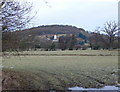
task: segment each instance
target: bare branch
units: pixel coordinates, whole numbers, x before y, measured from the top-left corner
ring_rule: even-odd
[[[31,11],[32,9],[32,4],[25,2],[23,6],[23,3],[22,5],[18,2],[12,1],[10,2],[6,2],[4,6],[0,9],[2,9],[2,13],[1,11],[0,15],[2,15],[2,20],[1,18],[2,24],[2,30],[3,32],[8,31],[12,31],[19,30],[23,29],[26,25],[26,24],[30,22],[31,18],[32,20],[35,15],[31,17],[28,15]]]
[[[112,46],[116,36],[118,33],[118,27],[117,23],[110,21],[111,22],[107,22],[105,25],[103,30],[102,30],[106,35],[107,33],[107,35],[109,39],[109,44],[111,49]]]

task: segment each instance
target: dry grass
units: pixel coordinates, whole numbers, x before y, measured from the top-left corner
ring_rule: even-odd
[[[88,51],[84,50],[86,51],[74,51],[52,52],[47,51],[47,52],[42,51],[40,52],[30,52],[29,53],[50,54],[93,54],[97,54],[96,56],[63,56],[50,56],[52,55],[46,56],[38,56],[40,55],[34,56],[12,56],[8,58],[4,58],[3,63],[4,69],[10,69],[13,71],[28,73],[34,77],[31,80],[35,86],[36,89],[48,89],[52,88],[57,89],[65,89],[68,87],[76,86],[87,87],[99,87],[105,85],[115,85],[118,78],[117,72],[118,68],[118,60],[117,51]],[[103,55],[107,54],[111,54],[111,56],[103,56]],[[27,53],[29,52],[23,52],[23,53]],[[99,55],[100,54],[102,54],[102,56]]]

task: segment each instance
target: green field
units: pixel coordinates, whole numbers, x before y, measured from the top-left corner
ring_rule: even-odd
[[[14,54],[15,56],[6,56],[3,58],[3,64],[2,62],[3,70],[4,71],[13,71],[23,74],[20,76],[24,75],[24,77],[28,77],[29,78],[28,81],[31,81],[31,89],[52,89],[50,88],[56,89],[60,89],[62,90],[67,88],[70,87],[78,86],[83,87],[99,87],[107,85],[117,85],[118,77],[118,55],[117,51],[111,51],[103,50],[99,51],[95,50],[91,51],[92,50],[82,50],[80,51],[38,51],[20,52],[18,57],[14,52]],[[26,81],[25,79],[21,79],[23,82],[24,80]],[[26,83],[25,85],[27,85],[27,81]]]

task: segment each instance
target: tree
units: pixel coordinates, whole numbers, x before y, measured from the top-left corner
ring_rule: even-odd
[[[1,9],[4,4],[6,0],[2,0],[4,1],[0,1],[0,7]]]
[[[73,50],[74,47],[77,41],[74,34],[70,35],[62,36],[59,38],[59,43],[58,41],[59,45],[59,48],[63,50],[70,49],[68,50]]]
[[[62,50],[66,50],[67,49],[66,44],[66,38],[63,36],[62,35],[59,39],[59,43],[58,41],[59,45],[59,48]]]
[[[1,41],[2,37],[2,33],[1,30],[2,30],[1,25],[2,23],[1,19],[1,15],[0,18],[0,53],[2,50],[2,39]],[[0,15],[1,13],[1,9],[4,4],[6,0],[1,0],[0,3]]]
[[[0,26],[1,24],[2,28],[1,30],[3,34],[1,35],[3,35],[2,40],[2,47],[4,48],[3,51],[12,49],[13,50],[14,48],[14,50],[18,49],[19,46],[17,46],[21,44],[23,45],[23,43],[22,42],[24,42],[24,45],[25,43],[24,41],[21,42],[19,41],[21,40],[13,40],[15,39],[19,39],[18,36],[15,36],[17,35],[12,32],[14,31],[21,30],[29,23],[32,18],[34,18],[35,15],[31,17],[27,14],[31,12],[32,8],[32,4],[31,4],[27,2],[21,4],[20,2],[14,1],[13,0],[9,2],[7,1],[9,0],[3,0],[5,1],[1,3],[0,6],[1,11],[0,13],[1,17],[0,22],[1,20]],[[17,44],[12,44],[15,43]],[[27,46],[25,45],[23,46]]]
[[[74,34],[72,34],[71,38],[70,36],[69,46],[69,50],[73,50],[74,47],[77,41]]]
[[[95,32],[91,33],[91,37],[90,35],[89,40],[91,48],[96,50],[99,49],[100,45],[99,43],[100,41],[100,27],[97,27],[95,30]]]
[[[2,51],[14,51],[12,50],[16,51],[19,45],[17,44],[19,44],[18,40],[19,42],[17,35],[16,35],[11,32],[6,32],[4,33],[3,31],[2,36]]]
[[[109,40],[109,48],[112,49],[113,48],[113,44],[118,33],[118,27],[117,23],[110,21],[111,22],[107,22],[104,26],[103,30],[102,30],[107,36]]]
[[[31,4],[26,2],[27,3],[21,4],[20,3],[20,2],[13,1],[9,2],[5,1],[7,2],[4,2],[4,5],[2,4],[0,15],[2,16],[1,20],[2,22],[1,26],[2,24],[2,32],[6,32],[11,31],[20,30],[25,27],[28,22],[30,22],[30,20],[35,16],[31,17],[28,15],[26,14],[30,13],[31,9],[32,11],[32,6]]]

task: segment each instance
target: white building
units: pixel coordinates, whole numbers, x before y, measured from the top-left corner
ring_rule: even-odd
[[[57,35],[54,35],[54,40],[57,40]]]
[[[54,35],[53,42],[58,42],[58,38],[57,35]]]

